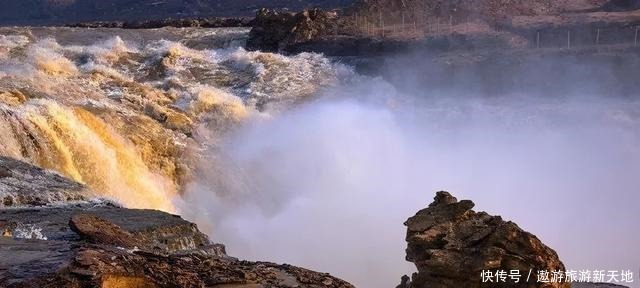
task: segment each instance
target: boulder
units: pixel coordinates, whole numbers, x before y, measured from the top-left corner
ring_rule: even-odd
[[[570,287],[568,283],[561,282],[551,283],[538,283],[538,271],[566,271],[565,267],[554,250],[545,245],[534,235],[521,229],[513,222],[505,221],[499,216],[492,216],[484,212],[471,211],[475,204],[469,200],[459,201],[447,192],[438,192],[433,203],[406,221],[407,231],[406,240],[408,244],[406,251],[406,259],[416,265],[418,272],[414,274],[409,285],[401,286],[415,288],[466,287]],[[483,283],[481,275],[482,271],[491,271],[493,275],[500,270],[510,274],[512,270],[518,270],[521,277],[517,285],[510,277],[504,282],[499,282],[493,277],[493,282]],[[529,281],[525,281],[530,271],[532,272]]]
[[[136,241],[132,234],[124,230],[120,227],[108,221],[91,214],[78,214],[71,217],[69,224],[70,228],[84,239],[97,244],[114,245],[120,247],[132,248],[136,246]]]

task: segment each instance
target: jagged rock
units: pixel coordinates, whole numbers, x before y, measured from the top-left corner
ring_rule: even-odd
[[[336,34],[338,30],[339,20],[337,13],[333,11],[324,11],[319,9],[307,10],[297,13],[283,12],[266,9],[261,9],[254,20],[252,29],[246,45],[248,49],[274,52],[285,50],[290,46],[322,38],[324,36],[332,35]]]
[[[513,282],[501,283],[489,283],[491,287],[569,287],[569,283],[537,283],[537,271],[565,271],[565,267],[558,257],[555,251],[545,245],[535,236],[523,230],[513,222],[505,221],[499,216],[492,216],[484,212],[473,212],[474,203],[468,200],[459,201],[447,192],[438,192],[433,203],[406,221],[408,247],[406,251],[406,259],[416,265],[418,272],[413,275],[410,287],[414,288],[463,287],[483,287],[481,275],[483,270],[502,271],[520,270],[524,277],[517,285]],[[530,270],[534,272],[529,282],[523,281]]]
[[[24,239],[17,237],[0,237],[0,287],[303,287],[353,288],[348,283],[324,273],[320,273],[288,265],[278,265],[274,263],[242,261],[226,256],[222,244],[213,244],[190,223],[177,216],[158,211],[125,209],[111,206],[79,206],[65,208],[23,209],[0,210],[0,230],[16,228],[15,223],[37,230],[44,236],[39,239]],[[70,225],[81,235],[76,235],[72,230],[64,227],[64,220],[68,221],[72,218]],[[164,244],[165,249],[157,249]]]

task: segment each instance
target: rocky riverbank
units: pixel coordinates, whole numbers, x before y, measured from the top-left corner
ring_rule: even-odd
[[[95,198],[89,189],[56,174],[22,162],[6,158],[0,158],[0,195],[5,207],[0,209],[0,287],[276,287],[354,287],[346,282],[326,274],[292,266],[261,262],[242,261],[226,255],[224,245],[213,243],[193,224],[175,215],[153,210],[126,209],[110,202]]]
[[[239,260],[226,254],[224,245],[213,243],[195,225],[175,215],[153,210],[127,209],[108,201],[96,198],[90,189],[52,172],[9,158],[0,158],[0,196],[4,205],[0,209],[0,287],[252,287],[317,287],[352,288],[351,284],[325,273],[320,273],[289,265]],[[535,236],[523,230],[514,223],[486,213],[473,211],[474,203],[468,200],[459,201],[448,192],[438,192],[433,203],[406,221],[408,245],[406,259],[415,264],[418,271],[411,278],[404,276],[399,288],[486,287],[481,280],[483,270],[564,271],[565,267],[554,250],[544,244]],[[534,276],[530,281],[500,285],[492,282],[491,287],[570,287],[567,282],[539,283]],[[610,284],[580,283],[572,287],[624,287]]]

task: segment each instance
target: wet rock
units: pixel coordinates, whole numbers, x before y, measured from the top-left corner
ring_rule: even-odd
[[[446,287],[482,287],[481,274],[483,270],[497,271],[502,270],[506,271],[519,270],[526,275],[530,271],[537,275],[537,271],[565,271],[565,267],[558,257],[555,251],[545,245],[535,236],[523,230],[513,222],[503,221],[501,217],[473,211],[474,203],[468,200],[459,201],[447,192],[438,192],[433,203],[406,221],[408,247],[406,251],[406,259],[416,265],[418,273],[414,274],[409,287],[418,288],[427,287],[431,288]],[[493,287],[569,287],[569,283],[538,283],[533,275],[529,282],[523,281],[519,283],[491,283]]]
[[[158,254],[187,254],[191,253],[226,257],[224,246],[220,244],[211,243],[207,236],[199,231],[196,225],[177,216],[159,211],[151,210],[128,209],[108,204],[84,204],[55,207],[44,209],[22,209],[0,210],[0,230],[6,230],[11,235],[16,235],[17,229],[35,229],[49,240],[62,241],[84,241],[95,244],[108,245],[131,249],[135,247]]]
[[[114,245],[120,247],[133,248],[136,241],[132,235],[118,226],[108,221],[91,214],[79,214],[71,217],[69,225],[73,231],[80,235],[80,237],[94,243],[99,244]]]
[[[54,172],[42,169],[24,162],[19,161],[14,159],[0,156],[0,208],[5,207],[28,207],[57,205],[62,203],[75,202],[86,202],[95,198],[95,193],[84,186],[78,183],[69,180]]]
[[[315,272],[298,267],[262,262],[243,261],[227,256],[223,245],[214,243],[193,224],[177,216],[154,210],[126,209],[108,202],[65,202],[61,200],[58,204],[42,207],[17,200],[29,204],[0,210],[0,287],[108,287],[112,288],[125,287],[303,287],[353,288],[353,286],[328,274]],[[0,178],[3,189],[10,184],[16,200],[50,194],[49,190],[69,191],[83,195],[90,195],[91,191],[78,184],[57,175],[16,160],[0,158],[3,175],[9,175]],[[34,179],[40,186],[33,186]],[[4,182],[7,178],[14,182]]]
[[[36,277],[53,273],[65,267],[72,259],[71,247],[69,242],[65,241],[51,241],[35,240],[17,239],[10,237],[0,237],[0,287],[6,287],[20,283]]]
[[[35,226],[41,227],[48,240],[22,239],[11,237],[0,237],[0,287],[319,287],[352,288],[348,283],[324,273],[320,273],[292,266],[261,262],[241,261],[223,254],[206,253],[205,249],[223,249],[222,245],[210,244],[206,238],[199,239],[195,225],[163,212],[147,210],[132,210],[114,207],[85,207],[73,207],[70,211],[53,208],[0,210],[0,224],[39,220]],[[188,243],[183,249],[170,251],[153,249],[154,244],[167,244],[181,237],[180,243]],[[70,229],[63,231],[62,219],[70,219],[71,228],[80,234],[74,237]],[[195,229],[190,233],[169,223],[182,222]],[[83,210],[85,214],[73,214]],[[122,247],[136,245],[130,249]]]
[[[193,126],[193,121],[189,117],[178,111],[153,103],[147,103],[144,108],[145,114],[157,121],[164,124],[169,129],[178,131],[185,134],[190,134]]]

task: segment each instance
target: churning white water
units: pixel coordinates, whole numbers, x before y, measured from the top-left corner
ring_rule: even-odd
[[[228,194],[220,195],[197,182],[185,194],[191,210],[207,212],[213,228],[212,236],[227,244],[230,253],[242,257],[286,262],[336,274],[361,287],[394,287],[402,274],[410,274],[415,268],[404,260],[404,220],[431,202],[436,191],[448,190],[460,198],[474,200],[477,209],[501,215],[535,234],[556,250],[569,269],[637,270],[639,263],[637,211],[640,164],[640,101],[599,95],[557,95],[542,97],[527,95],[461,95],[433,93],[428,90],[410,95],[402,94],[381,78],[368,78],[331,89],[318,98],[273,118],[250,121],[229,135],[220,149],[211,152],[220,164],[235,175],[222,181]]]
[[[566,63],[567,78],[540,77],[539,83],[575,83],[570,89],[546,93],[529,93],[526,86],[507,92],[484,92],[476,88],[496,79],[470,70],[451,76],[436,68],[428,74],[444,79],[439,86],[422,84],[419,60],[390,70],[399,78],[361,76],[350,66],[317,54],[308,53],[292,56],[246,51],[238,46],[247,31],[170,29],[138,31],[35,28],[31,30],[4,31],[0,38],[0,154],[56,170],[129,207],[152,208],[176,212],[195,222],[215,240],[226,244],[230,254],[241,258],[289,263],[334,274],[361,287],[395,287],[402,275],[413,272],[412,264],[404,261],[404,221],[429,203],[437,190],[448,190],[459,198],[472,199],[477,208],[514,221],[556,250],[569,269],[638,270],[640,231],[636,213],[640,197],[640,103],[637,98],[608,95],[607,89],[593,90],[571,71],[595,68]],[[605,66],[614,85],[619,73]],[[529,77],[524,73],[512,75],[515,80]]]

